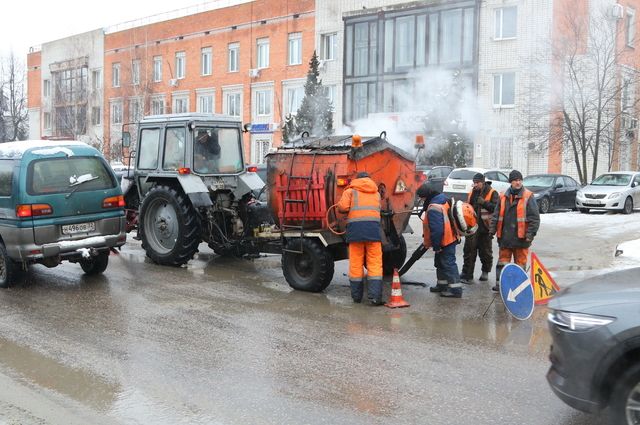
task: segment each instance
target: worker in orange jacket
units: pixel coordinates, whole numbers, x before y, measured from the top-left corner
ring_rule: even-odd
[[[532,192],[523,187],[523,175],[517,170],[513,170],[509,175],[509,181],[511,185],[500,198],[500,202],[495,209],[490,228],[490,233],[497,236],[499,248],[499,257],[496,269],[496,284],[491,290],[499,291],[500,274],[505,265],[511,262],[512,258],[516,264],[525,269],[528,260],[529,248],[539,228],[540,220],[538,207]]]
[[[373,305],[382,305],[382,278],[383,274],[380,215],[381,203],[377,185],[366,172],[360,172],[343,193],[337,207],[340,212],[348,213],[347,219],[346,240],[349,245],[349,278],[352,298],[355,303],[361,303],[364,291],[364,277],[365,257],[366,262],[368,289],[368,298]]]

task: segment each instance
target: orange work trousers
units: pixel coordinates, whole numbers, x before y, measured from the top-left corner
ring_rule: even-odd
[[[514,262],[521,267],[526,270],[526,266],[529,252],[529,248],[499,248],[499,257],[498,262],[496,268],[496,281],[499,281],[501,272],[505,265],[513,261]]]
[[[365,258],[366,260],[366,265],[368,281],[382,281],[383,270],[382,263],[382,247],[381,242],[367,242],[353,242],[349,243],[349,280],[353,282],[362,282],[364,276]]]

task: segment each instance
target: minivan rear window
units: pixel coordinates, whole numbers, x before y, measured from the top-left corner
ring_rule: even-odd
[[[27,180],[27,192],[32,195],[41,194],[80,192],[115,188],[117,183],[109,171],[105,163],[99,157],[83,157],[75,156],[67,158],[51,158],[35,160],[29,164]]]
[[[476,171],[468,170],[457,170],[450,172],[452,173],[448,175],[449,179],[462,180],[472,180],[474,176],[477,172]]]
[[[12,190],[12,185],[14,164],[14,160],[0,160],[0,196],[11,196]]]

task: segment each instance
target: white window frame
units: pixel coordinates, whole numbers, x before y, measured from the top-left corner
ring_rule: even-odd
[[[625,31],[626,45],[629,47],[634,47],[635,43],[636,25],[636,13],[635,9],[631,8],[627,8],[625,16]]]
[[[184,79],[186,75],[186,52],[184,51],[178,51],[180,52],[176,52],[175,57],[176,79]]]
[[[203,90],[201,91],[197,91],[197,96],[196,112],[201,113],[211,113],[211,114],[215,113],[215,90]]]
[[[261,117],[272,116],[273,88],[262,88],[255,90],[255,108],[256,116]]]
[[[120,63],[113,63],[112,66],[112,87],[116,88],[121,86],[120,85]]]
[[[165,112],[166,106],[165,97],[163,96],[155,96],[151,98],[151,111],[152,115],[157,115],[164,114]],[[156,107],[158,103],[159,101],[160,103],[161,109],[159,112]]]
[[[263,134],[256,134],[258,135],[253,135],[251,143],[251,156],[253,164],[261,164],[265,163],[265,156],[270,150],[273,145],[273,140],[271,135]],[[266,145],[266,148],[258,148],[265,145]]]
[[[156,82],[161,82],[162,80],[162,56],[154,56],[153,59],[153,81]]]
[[[174,95],[172,97],[172,113],[185,113],[189,112],[189,95],[187,94]],[[179,103],[181,105],[183,104],[185,108],[184,109],[178,108]]]
[[[93,90],[100,90],[102,87],[102,73],[101,69],[95,69],[91,71],[92,79],[92,86]]]
[[[111,102],[111,123],[114,124],[122,124],[123,120],[123,104],[120,100],[115,102]]]
[[[99,126],[102,124],[101,115],[101,107],[99,106],[92,106],[91,111],[91,121],[93,126]]]
[[[516,4],[511,6],[507,6],[494,9],[494,40],[498,41],[503,40],[512,40],[517,38],[518,28],[517,21],[518,13]],[[511,36],[504,36],[504,12],[508,9],[515,9],[515,34]]]
[[[321,55],[321,60],[328,61],[332,61],[336,59],[337,47],[337,32],[322,34],[321,37],[321,49],[320,47]]]
[[[47,79],[43,80],[43,97],[45,98],[49,98],[51,95],[51,81],[50,79]]]
[[[323,89],[325,90],[325,94],[335,109],[337,94],[337,85],[333,84],[335,85],[323,85]]]
[[[223,114],[231,116],[242,117],[243,115],[243,94],[242,89],[234,89],[230,90],[223,90]],[[232,97],[239,100],[233,102],[238,110],[238,114],[232,115],[230,111],[230,98]]]
[[[240,45],[237,41],[228,45],[228,72],[239,72],[239,51]]]
[[[212,47],[203,47],[201,50],[201,76],[207,76],[212,75]]]
[[[130,122],[136,122],[144,116],[144,113],[142,109],[142,99],[138,98],[130,98],[129,101],[129,118]],[[137,112],[138,116],[134,113]]]
[[[515,91],[516,89],[516,77],[515,72],[506,72],[500,73],[493,74],[493,82],[492,101],[494,109],[507,108],[511,108],[515,107],[516,95]],[[514,80],[513,89],[513,103],[503,103],[504,91],[503,86],[503,82],[505,75],[513,75]],[[499,98],[496,100],[496,84],[498,87]]]
[[[285,102],[284,107],[284,115],[290,114],[295,116],[297,112],[292,106],[292,94],[296,91],[301,90],[298,108],[302,103],[303,98],[304,100],[304,81],[298,82],[284,82],[283,85],[284,98]]]
[[[139,85],[140,83],[140,60],[133,60],[132,63],[132,84],[135,85]]]
[[[44,112],[43,115],[43,128],[46,130],[50,130],[51,128],[51,113],[49,112]]]
[[[288,38],[288,65],[302,65],[302,32],[296,32],[294,33],[289,33]]]
[[[268,37],[263,37],[265,38],[260,38],[256,40],[256,52],[257,56],[256,61],[258,69],[264,69],[269,67],[270,42]]]

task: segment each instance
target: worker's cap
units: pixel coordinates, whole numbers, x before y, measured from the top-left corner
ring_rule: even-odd
[[[357,178],[367,178],[371,176],[366,172],[359,172],[356,177]]]
[[[472,179],[474,183],[479,182],[485,182],[485,176],[481,173],[476,173]]]
[[[423,184],[418,188],[416,193],[418,197],[427,199],[431,199],[441,192],[436,191],[426,184]]]
[[[509,182],[511,182],[515,180],[523,180],[523,176],[521,172],[517,170],[512,170],[509,175]]]

